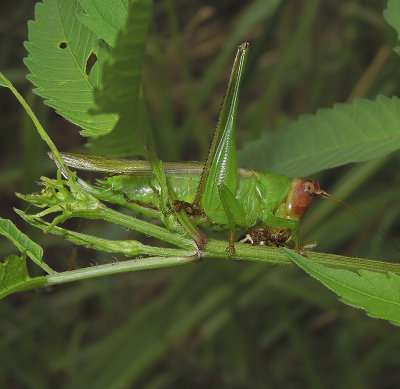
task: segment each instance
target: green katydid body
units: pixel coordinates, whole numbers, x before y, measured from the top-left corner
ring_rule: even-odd
[[[188,213],[195,224],[208,226],[218,230],[230,228],[229,244],[227,251],[230,256],[234,254],[235,231],[237,226],[252,228],[260,226],[267,241],[286,244],[289,240],[295,248],[300,249],[298,234],[298,221],[312,202],[312,197],[321,193],[318,183],[298,178],[290,179],[281,175],[237,168],[235,133],[235,126],[240,87],[250,44],[245,43],[239,46],[233,66],[228,86],[215,133],[205,164],[193,163],[164,163],[163,168],[168,179],[167,188],[170,199],[170,206],[179,212],[183,209]],[[93,156],[62,153],[65,164],[73,168],[115,174],[94,186],[82,182],[99,199],[127,206],[131,203],[146,216],[163,218],[157,213],[160,203],[160,176],[153,175],[153,165],[145,161],[132,161],[111,159]],[[199,250],[207,240],[197,239]]]
[[[307,185],[314,185],[315,190],[319,189],[317,183],[299,178],[291,179],[282,175],[247,169],[238,169],[238,182],[236,192],[236,198],[243,208],[245,217],[237,221],[237,225],[249,228],[259,225],[285,229],[295,228],[298,221],[311,203],[312,197],[301,187]],[[64,161],[67,165],[77,169],[94,171],[100,173],[115,174],[103,180],[98,180],[96,186],[87,186],[92,193],[101,200],[122,205],[129,207],[130,202],[141,205],[145,208],[158,209],[160,186],[152,171],[150,164],[146,161],[133,161],[80,154],[61,153]],[[203,164],[196,162],[180,163],[164,163],[164,169],[177,198],[183,202],[192,204],[195,200],[201,177]],[[200,199],[200,213],[191,217],[196,224],[206,226],[216,230],[226,229],[229,223],[225,212],[221,204],[207,212],[204,205],[205,199]]]
[[[303,212],[293,212],[293,205],[299,201],[294,195],[294,190],[302,179],[290,179],[281,175],[265,172],[246,170],[244,175],[239,177],[235,198],[243,208],[245,218],[238,220],[236,224],[245,227],[251,227],[258,223],[268,225],[273,216],[297,221]],[[159,185],[154,176],[117,175],[98,182],[106,194],[120,193],[131,201],[145,205],[156,205],[158,201]],[[200,180],[201,175],[193,173],[189,176],[185,174],[174,173],[168,175],[168,179],[178,199],[183,202],[190,204],[194,202]],[[217,229],[224,229],[228,224],[228,219],[221,203],[208,211],[204,199],[200,204],[206,218],[198,218],[198,223],[209,225]]]
[[[266,215],[272,216],[286,217],[288,213],[287,204],[288,196],[293,180],[281,175],[257,171],[241,169],[236,192],[236,198],[242,205],[246,215],[245,219],[239,221],[238,225],[250,227],[258,222],[263,222]],[[148,206],[156,206],[158,202],[158,195],[160,191],[159,185],[154,175],[137,173],[136,175],[126,174],[112,176],[98,182],[98,188],[101,188],[103,200],[112,201],[112,197],[116,194],[123,196],[129,201]],[[199,169],[196,173],[187,174],[182,163],[182,172],[167,173],[168,179],[178,199],[183,202],[194,203],[201,176]],[[204,212],[209,220],[207,224],[216,225],[218,230],[220,225],[225,226],[229,223],[221,205],[208,212]],[[200,204],[202,209],[206,209],[203,198]],[[62,154],[65,159],[66,154]],[[135,161],[131,161],[134,166]]]

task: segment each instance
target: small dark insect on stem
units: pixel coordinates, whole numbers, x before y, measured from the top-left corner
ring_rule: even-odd
[[[378,233],[390,243],[396,250],[400,251],[400,247],[396,239],[390,234],[385,230],[378,227],[373,223],[361,215],[356,209],[352,207],[348,204],[334,196],[322,190],[320,190],[313,193],[309,193],[312,195],[328,199],[337,205],[347,210],[368,226],[371,230]]]

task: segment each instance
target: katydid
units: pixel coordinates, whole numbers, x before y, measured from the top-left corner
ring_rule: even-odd
[[[214,137],[205,164],[195,162],[187,163],[163,163],[165,173],[178,199],[173,205],[176,210],[184,209],[195,224],[217,230],[229,230],[229,244],[226,251],[233,256],[236,227],[247,227],[249,240],[254,244],[266,244],[292,247],[301,250],[298,232],[300,219],[311,203],[315,196],[324,196],[325,192],[321,190],[318,182],[299,178],[291,179],[278,174],[237,168],[235,136],[235,126],[240,87],[250,44],[244,42],[238,49]],[[97,197],[102,200],[125,205],[133,204],[138,205],[144,210],[153,209],[153,215],[157,215],[158,194],[160,187],[147,161],[132,161],[79,154],[60,153],[66,165],[78,169],[113,174],[102,181],[98,181],[97,186],[85,185]]]

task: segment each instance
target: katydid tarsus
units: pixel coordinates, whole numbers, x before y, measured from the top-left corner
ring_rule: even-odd
[[[173,205],[174,210],[184,209],[195,224],[216,230],[229,230],[229,244],[226,250],[230,256],[235,254],[234,244],[236,227],[246,228],[248,239],[254,244],[266,244],[280,246],[288,246],[298,250],[302,249],[299,239],[299,220],[310,205],[315,196],[324,196],[325,192],[321,190],[317,182],[300,178],[291,179],[278,174],[237,168],[235,136],[235,126],[240,86],[242,80],[249,47],[249,43],[244,43],[238,48],[216,130],[205,164],[195,162],[183,163],[163,163],[165,173],[177,197]],[[61,153],[66,165],[76,169],[112,174],[96,185],[84,184],[100,200],[121,204],[140,211],[148,217],[149,211],[154,218],[159,214],[157,209],[159,186],[148,161],[131,161],[80,154]]]

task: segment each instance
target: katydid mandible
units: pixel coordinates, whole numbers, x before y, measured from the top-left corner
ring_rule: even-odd
[[[320,189],[318,182],[299,178],[291,179],[281,175],[253,170],[237,168],[235,133],[235,126],[240,87],[250,44],[244,42],[238,49],[214,137],[205,164],[195,162],[189,163],[163,163],[165,173],[179,200],[174,202],[175,210],[185,209],[195,224],[216,230],[229,230],[229,244],[226,251],[233,256],[236,227],[245,227],[248,232],[247,236],[250,243],[292,247],[298,250],[302,249],[299,239],[299,221],[312,202],[315,196],[325,197],[326,193]],[[157,217],[158,194],[160,187],[147,161],[133,161],[80,154],[61,153],[66,165],[76,169],[113,174],[95,185],[83,184],[93,194],[101,200],[119,204],[138,210],[148,217],[150,209],[152,217]]]

